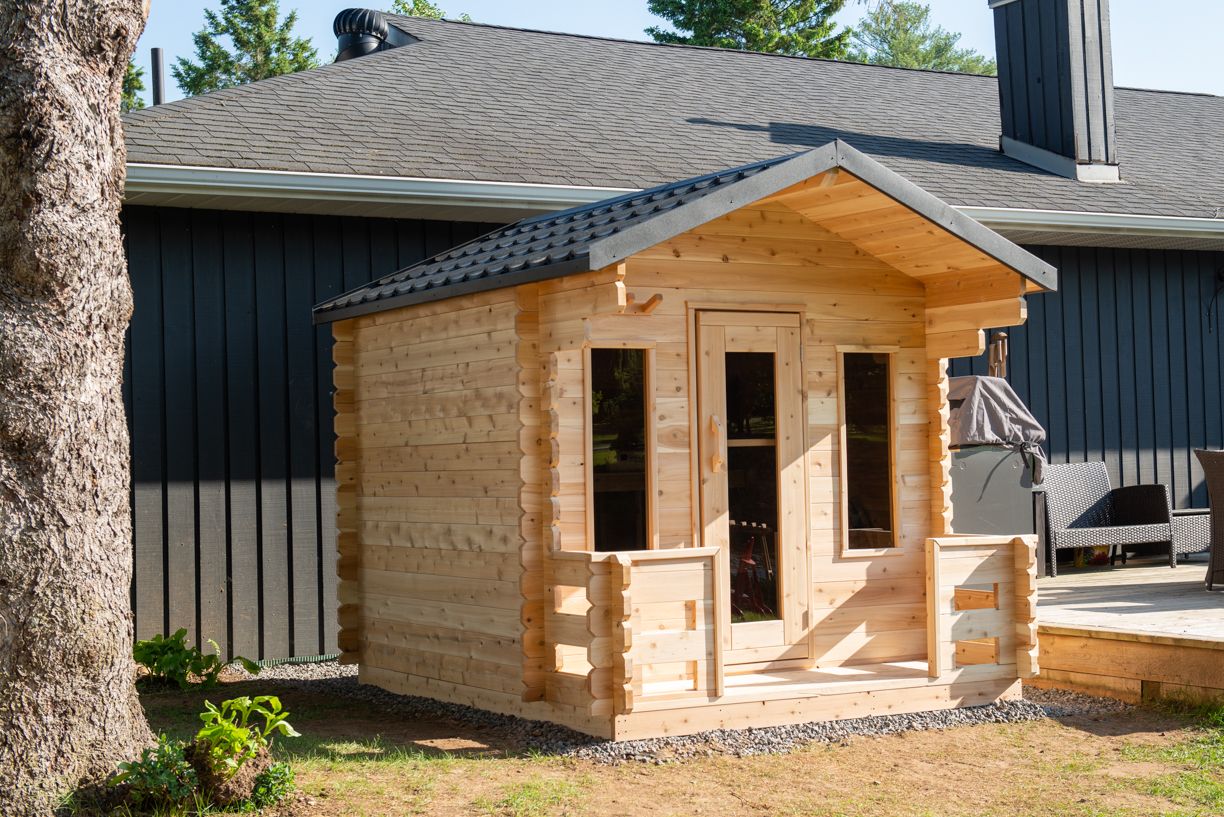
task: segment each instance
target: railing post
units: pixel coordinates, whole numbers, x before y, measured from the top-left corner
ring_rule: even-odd
[[[632,711],[634,702],[634,667],[632,655],[632,630],[631,619],[633,606],[630,592],[632,573],[631,563],[627,557],[618,555],[609,560],[609,574],[613,592],[609,599],[612,643],[612,686],[613,710],[614,714],[626,714]]]
[[[1015,607],[1016,656],[1017,672],[1020,678],[1025,679],[1036,677],[1039,671],[1037,627],[1037,541],[1035,536],[1020,536],[1013,541],[1015,556]]]

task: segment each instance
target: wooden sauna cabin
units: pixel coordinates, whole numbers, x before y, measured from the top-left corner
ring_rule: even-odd
[[[1026,294],[1055,288],[1056,270],[842,142],[520,222],[316,307],[316,320],[334,327],[341,647],[363,683],[572,727],[590,735],[620,739],[977,705],[1019,696],[1020,680],[1036,672],[1034,540],[1027,538],[951,534],[946,358],[983,353],[985,329],[1023,323]]]

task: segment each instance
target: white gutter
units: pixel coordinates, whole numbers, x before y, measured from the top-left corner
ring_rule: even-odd
[[[491,207],[544,212],[586,204],[636,190],[631,188],[541,184],[255,170],[128,163],[126,194],[155,194],[177,196],[245,197],[464,207]],[[1224,240],[1224,219],[988,207],[960,206],[955,209],[994,229],[1131,235]]]
[[[1224,218],[1202,218],[1113,213],[965,206],[955,208],[991,228],[1001,229],[1104,234],[1142,235],[1156,237],[1224,239]]]
[[[636,188],[601,188],[580,186],[358,175],[253,170],[129,163],[127,167],[126,195],[145,194],[248,197],[382,203],[406,205],[416,204],[466,206],[478,205],[549,211],[590,203],[627,192],[633,192]]]

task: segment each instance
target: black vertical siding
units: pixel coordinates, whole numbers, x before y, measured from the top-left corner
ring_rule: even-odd
[[[1206,506],[1207,498],[1203,476],[1191,451],[1195,448],[1220,448],[1224,442],[1224,382],[1224,344],[1218,319],[1209,333],[1206,314],[1224,264],[1224,253],[1093,248],[1037,247],[1029,249],[1060,269],[1060,292],[1029,296],[1029,318],[1024,326],[1012,328],[1009,381],[1048,430],[1047,448],[1053,462],[1104,460],[1116,485],[1158,482],[1168,485],[1177,507]],[[985,374],[985,357],[953,361],[952,374]]]
[[[214,639],[227,655],[272,658],[335,652],[334,498],[330,331],[311,324],[311,305],[486,231],[490,225],[459,223],[128,207],[123,217],[135,302],[124,388],[132,440],[134,543],[133,605],[138,638],[186,627],[197,644]]]

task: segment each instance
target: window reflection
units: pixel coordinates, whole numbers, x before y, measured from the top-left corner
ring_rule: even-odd
[[[842,481],[847,501],[847,544],[850,549],[888,548],[894,545],[893,519],[891,399],[889,377],[890,355],[875,353],[846,353],[843,357],[843,397],[845,417],[845,474]]]
[[[594,550],[601,551],[644,549],[648,547],[645,351],[640,349],[591,349],[592,474]]]

